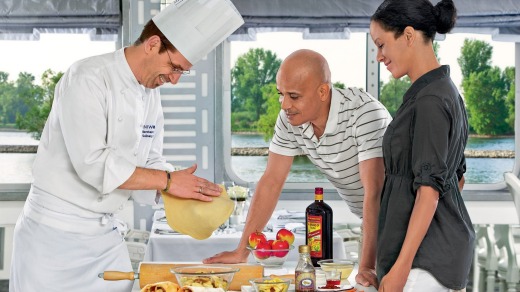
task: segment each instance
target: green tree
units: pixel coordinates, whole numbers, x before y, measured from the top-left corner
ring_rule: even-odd
[[[470,73],[469,78],[463,79],[463,86],[467,108],[469,115],[469,122],[476,133],[486,135],[499,135],[508,133],[512,130],[506,121],[508,117],[508,113],[505,101],[505,97],[507,93],[506,85],[506,81],[499,67],[494,67],[478,72],[474,72]]]
[[[346,89],[346,85],[343,83],[339,81],[335,82],[333,84],[334,89],[335,88],[342,89]]]
[[[261,115],[265,113],[266,107],[264,105],[265,100],[261,89],[268,84],[275,83],[276,75],[282,60],[277,58],[276,54],[270,51],[260,48],[250,49],[246,54],[239,57],[235,65],[231,71],[232,82],[231,86],[232,94],[232,131],[235,131],[239,125],[245,125],[250,127],[250,129],[254,129]]]
[[[506,82],[506,89],[507,91],[505,103],[507,108],[508,113],[508,117],[506,119],[507,124],[509,125],[510,129],[514,131],[515,111],[515,67],[506,67],[504,71],[504,78]]]
[[[38,91],[41,95],[41,99],[36,103],[32,103],[26,114],[18,114],[16,122],[18,127],[26,130],[33,134],[36,139],[40,138],[46,121],[51,109],[54,97],[54,90],[57,83],[64,73],[60,72],[56,73],[49,69],[42,74],[42,85]]]
[[[388,83],[382,83],[382,87],[380,96],[380,100],[390,113],[393,118],[402,103],[404,95],[411,85],[411,82],[408,76],[406,76],[399,79],[392,78],[391,76]]]
[[[15,87],[13,83],[8,81],[9,74],[5,72],[0,72],[0,122],[3,127],[10,125],[10,126],[14,125],[16,116],[16,112],[13,105],[14,101],[14,95]]]
[[[493,50],[492,46],[485,41],[465,39],[463,45],[461,49],[461,55],[457,60],[461,69],[463,80],[469,77],[472,72],[481,72],[491,68],[491,61]]]
[[[261,115],[258,121],[257,126],[257,131],[263,135],[265,142],[272,138],[277,118],[281,109],[281,106],[279,100],[279,94],[275,83],[271,84],[265,85],[262,89],[263,97],[266,101],[264,105],[266,109],[265,113]]]
[[[15,89],[13,93],[13,100],[12,105],[13,109],[13,113],[16,117],[16,121],[17,127],[23,129],[17,121],[26,115],[30,108],[37,106],[41,104],[43,100],[43,93],[41,87],[35,84],[34,85],[35,78],[31,73],[21,72],[15,82]]]

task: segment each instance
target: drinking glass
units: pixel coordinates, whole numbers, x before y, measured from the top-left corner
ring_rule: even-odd
[[[233,227],[233,212],[228,219],[224,224],[225,224],[225,228],[221,231],[224,233],[232,233],[235,231]],[[226,181],[228,180],[222,182],[222,183],[228,195],[231,199],[231,195],[230,192],[232,192],[232,187],[236,186],[235,185],[234,181]],[[234,209],[236,209],[236,202],[235,205]]]

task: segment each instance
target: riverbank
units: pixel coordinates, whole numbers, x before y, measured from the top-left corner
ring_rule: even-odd
[[[514,151],[508,150],[465,150],[465,156],[468,158],[514,158],[515,156]],[[268,147],[237,147],[231,149],[231,156],[268,156]],[[0,153],[36,153],[38,145],[0,145]]]
[[[465,150],[465,156],[468,158],[514,158],[515,156],[514,151],[508,150]],[[242,148],[232,148],[231,153],[232,156],[268,156],[268,147],[258,148],[254,148],[244,147]]]

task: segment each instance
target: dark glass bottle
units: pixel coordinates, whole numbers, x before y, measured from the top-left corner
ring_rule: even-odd
[[[317,187],[315,190],[315,201],[306,208],[306,244],[310,246],[310,256],[314,266],[319,266],[317,262],[320,260],[333,258],[333,212],[330,206],[323,201],[323,188]]]

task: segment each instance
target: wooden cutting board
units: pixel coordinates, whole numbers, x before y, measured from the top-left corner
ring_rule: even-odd
[[[169,281],[177,283],[175,275],[171,273],[170,269],[183,266],[196,265],[203,265],[205,264],[171,263],[149,263],[143,262],[140,264],[139,275],[139,284],[141,288],[148,284],[164,281]],[[231,290],[240,291],[242,285],[250,285],[250,279],[263,277],[264,270],[263,266],[250,264],[218,264],[218,266],[227,266],[236,267],[240,269],[234,276],[229,288]]]

